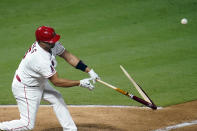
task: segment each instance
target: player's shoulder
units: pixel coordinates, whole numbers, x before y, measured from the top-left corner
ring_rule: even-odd
[[[46,54],[38,53],[35,58],[35,61],[38,61],[40,63],[46,63],[50,62],[51,58],[51,55],[50,54]]]
[[[38,43],[37,45],[36,43],[34,51],[32,54],[32,59],[34,62],[35,64],[35,62],[38,63],[42,63],[45,62],[43,63],[50,61],[51,57],[50,53],[46,51],[43,49],[41,49],[41,48]]]
[[[42,56],[43,55],[38,55],[38,57],[35,57],[33,61],[31,62],[33,62],[32,66],[36,66],[34,67],[38,69],[38,70],[46,68],[50,65],[51,65],[51,61],[50,58]]]

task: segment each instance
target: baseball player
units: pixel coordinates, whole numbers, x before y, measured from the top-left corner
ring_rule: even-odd
[[[90,81],[95,82],[96,79],[100,79],[98,75],[91,69],[75,56],[69,52],[59,43],[60,35],[56,34],[54,29],[50,27],[45,26],[41,26],[36,30],[35,34],[36,36],[36,40],[26,53],[21,62],[18,68],[15,73],[12,85],[12,91],[15,97],[17,102],[20,115],[20,120],[14,120],[0,123],[0,129],[3,130],[19,131],[24,130],[31,130],[34,128],[36,116],[41,99],[43,99],[51,103],[54,111],[64,131],[76,131],[77,128],[74,122],[60,93],[49,84],[49,80],[54,86],[63,87],[69,87],[78,86],[90,89],[91,91],[94,87]],[[62,78],[59,78],[55,68],[57,64],[55,57],[59,56],[62,58],[75,68],[83,71],[89,73],[90,77],[85,79],[79,80],[70,80]]]

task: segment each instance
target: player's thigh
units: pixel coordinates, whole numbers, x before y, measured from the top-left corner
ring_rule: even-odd
[[[47,101],[53,104],[58,102],[62,102],[63,100],[62,95],[58,92],[60,91],[58,91],[51,86],[47,81],[45,84],[45,87],[43,93],[43,97],[42,98]]]
[[[17,102],[19,111],[20,113],[21,119],[27,120],[31,119],[32,122],[36,121],[35,120],[36,115],[42,96],[42,94],[43,90],[41,88],[37,87],[36,88],[32,87],[27,87],[23,85],[19,85],[19,84],[12,87],[12,90]]]

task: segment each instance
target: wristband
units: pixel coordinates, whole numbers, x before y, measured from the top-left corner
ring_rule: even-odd
[[[85,70],[87,67],[87,65],[86,65],[80,60],[76,66],[76,69],[78,69],[82,71],[86,71]]]

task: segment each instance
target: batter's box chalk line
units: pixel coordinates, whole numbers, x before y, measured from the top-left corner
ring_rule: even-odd
[[[197,120],[193,120],[195,121],[192,121],[181,123],[175,125],[169,126],[161,129],[153,130],[156,131],[169,131],[173,129],[181,128],[182,127],[189,126],[197,124]]]
[[[66,105],[69,107],[80,107],[78,108],[83,107],[97,107],[112,108],[133,108],[146,109],[150,109],[147,107],[143,107],[135,106],[131,106],[117,105]],[[1,108],[5,107],[3,108],[8,107],[17,107],[17,105],[0,105],[0,108],[3,107]],[[52,105],[40,105],[40,107],[49,107]],[[157,109],[164,109],[161,107],[157,107]]]

